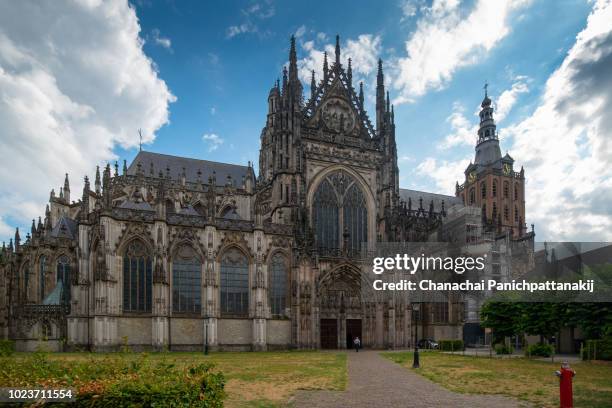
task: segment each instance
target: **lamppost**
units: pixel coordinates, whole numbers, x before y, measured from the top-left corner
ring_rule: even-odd
[[[415,338],[413,360],[413,368],[420,368],[419,358],[418,343],[418,319],[420,306],[418,303],[414,303],[412,307],[412,310],[414,314],[415,328]]]

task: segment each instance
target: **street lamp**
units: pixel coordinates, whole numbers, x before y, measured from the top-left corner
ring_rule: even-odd
[[[420,368],[419,358],[418,343],[418,319],[420,306],[418,303],[414,303],[412,309],[414,314],[415,328],[415,338],[413,360],[413,368]]]

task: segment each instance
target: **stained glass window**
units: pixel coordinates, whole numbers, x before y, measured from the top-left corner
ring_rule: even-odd
[[[352,249],[359,249],[362,242],[367,242],[367,207],[366,209],[365,199],[361,190],[354,182],[348,189],[343,200],[343,212],[344,226],[343,231],[345,230],[349,233],[348,240],[348,246]]]
[[[318,186],[313,198],[313,223],[318,248],[336,249],[341,247],[341,238],[344,232],[348,232],[348,249],[359,249],[362,243],[367,242],[367,235],[368,213],[364,193],[354,179],[346,172],[339,170],[327,176]]]
[[[178,250],[173,260],[172,269],[173,276],[172,285],[173,312],[183,313],[187,312],[194,313],[199,313],[201,310],[201,262],[192,247],[184,245]]]
[[[283,316],[286,307],[287,287],[287,265],[286,258],[277,252],[272,258],[269,268],[269,299],[272,315],[277,317],[279,316]]]
[[[221,313],[225,315],[240,317],[248,317],[249,287],[249,271],[247,258],[241,251],[236,248],[231,248],[223,254],[221,261]]]
[[[44,300],[46,293],[45,294],[46,288],[45,289],[46,279],[46,255],[45,257],[44,255],[40,257],[39,262],[39,275],[40,287],[40,298],[41,302]]]
[[[128,246],[124,256],[123,269],[123,287],[124,291],[123,308],[124,312],[150,312],[152,301],[152,263],[151,258],[147,252],[143,243],[138,240],[134,240]]]
[[[70,303],[71,291],[70,268],[69,258],[64,255],[59,258],[57,262],[57,282],[62,281],[63,290],[62,291],[62,303]]]

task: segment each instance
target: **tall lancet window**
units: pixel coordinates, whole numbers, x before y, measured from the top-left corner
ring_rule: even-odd
[[[57,264],[57,282],[62,282],[62,288],[63,286],[62,295],[62,303],[70,303],[71,294],[70,263],[68,256],[63,255],[58,259]]]
[[[286,258],[282,254],[278,253],[273,256],[268,269],[269,271],[269,302],[272,316],[277,317],[283,316],[286,307],[287,289],[287,276],[288,270]]]
[[[200,313],[201,309],[201,262],[192,247],[185,245],[180,247],[173,259],[172,268],[172,294],[173,312],[178,313]]]
[[[44,299],[46,294],[46,278],[47,264],[46,255],[45,257],[44,255],[40,257],[39,262],[39,283],[40,295],[40,299],[41,303]]]
[[[338,198],[328,179],[322,181],[315,193],[313,200],[313,218],[315,227],[316,241],[318,247],[325,248],[339,248],[339,205]]]
[[[123,312],[151,312],[152,298],[152,262],[151,257],[148,253],[144,244],[138,240],[134,240],[128,246],[125,252],[123,260]]]
[[[362,243],[367,242],[367,236],[368,212],[364,193],[352,176],[342,170],[338,170],[327,176],[319,185],[313,197],[313,224],[316,236],[317,246],[322,249],[336,249],[344,245],[344,233],[349,234],[347,243],[348,249],[359,249]]]
[[[348,189],[343,198],[343,212],[344,226],[343,231],[348,232],[348,245],[350,249],[360,249],[361,243],[367,241],[367,210],[364,196],[360,188],[354,183],[348,188]]]
[[[247,257],[237,248],[229,248],[223,255],[221,259],[221,268],[220,272],[221,278],[221,313],[226,316],[241,317],[248,317],[249,297],[249,270]]]

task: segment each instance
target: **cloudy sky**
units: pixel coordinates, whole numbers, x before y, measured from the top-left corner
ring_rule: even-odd
[[[135,157],[141,128],[145,150],[234,163],[258,162],[259,133],[265,122],[267,93],[286,63],[290,34],[297,35],[300,72],[307,94],[311,68],[320,73],[324,50],[331,50],[336,33],[340,35],[344,59],[352,57],[355,81],[364,81],[367,109],[372,112],[377,57],[384,59],[386,79],[395,106],[401,187],[452,194],[474,152],[476,115],[486,80],[495,103],[502,148],[515,158],[517,168],[524,165],[527,181],[527,224],[535,223],[538,240],[612,240],[612,4],[608,1],[539,0],[398,0],[385,2],[325,1],[282,2],[271,0],[217,2],[126,0],[0,1],[0,240],[8,240],[17,225],[27,230],[32,218],[42,215],[51,187],[58,191],[66,172],[70,174],[73,199],[80,196],[83,175],[92,175],[96,165]]]

